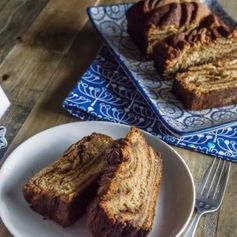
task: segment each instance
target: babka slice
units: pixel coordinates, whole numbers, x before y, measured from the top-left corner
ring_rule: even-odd
[[[88,225],[94,237],[131,237],[142,237],[147,236],[152,227],[158,193],[160,186],[160,182],[162,174],[162,162],[159,153],[156,153],[147,143],[141,131],[133,127],[125,138],[118,141],[112,146],[111,150],[108,154],[109,165],[106,169],[99,182],[100,186],[96,198],[88,208],[87,217]]]
[[[224,106],[232,104],[237,103],[237,50],[230,54],[223,57],[223,58],[211,63],[198,66],[190,67],[186,72],[178,73],[175,78],[173,86],[173,93],[180,99],[184,106],[186,108],[190,110],[199,110],[204,109]]]
[[[97,179],[104,169],[106,162],[106,158],[104,155],[105,150],[109,148],[113,141],[111,137],[101,134],[94,133],[91,135],[86,137],[69,147],[59,159],[33,176],[23,187],[23,193],[26,200],[30,203],[32,208],[41,214],[50,218],[65,227],[71,225],[85,210],[86,206],[88,203],[96,193],[97,187]]]
[[[188,67],[210,62],[216,59],[220,58],[225,54],[229,53],[237,48],[237,31],[224,24],[216,15],[212,14],[207,17],[202,21],[198,27],[188,32],[182,32],[168,37],[161,43],[156,45],[153,52],[154,65],[158,73],[166,77],[169,77],[179,71],[187,69]]]
[[[175,0],[163,1],[145,0],[135,4],[128,10],[126,15],[128,24],[128,32],[131,37],[136,45],[140,48],[143,53],[149,57],[152,55],[153,49],[155,45],[159,43],[167,37],[176,33],[186,31],[190,31],[199,25],[201,20],[207,16],[211,14],[211,12],[206,5],[200,2],[190,1],[192,2]]]

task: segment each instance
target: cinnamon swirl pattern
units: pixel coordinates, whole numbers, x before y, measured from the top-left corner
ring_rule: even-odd
[[[178,73],[175,77],[172,90],[175,95],[181,100],[187,109],[195,110],[209,108],[214,108],[228,105],[237,103],[237,50],[227,55],[222,59],[215,61],[211,63],[198,66],[190,67],[187,71]]]
[[[113,139],[106,135],[93,133],[91,136],[84,137],[83,139],[69,147],[67,151],[57,160],[54,163],[35,174],[23,187],[23,193],[25,198],[31,205],[34,210],[45,216],[47,216],[55,221],[65,227],[73,224],[76,220],[84,211],[87,203],[91,200],[91,196],[96,193],[96,184],[95,182],[103,170],[106,164],[106,158],[102,155],[109,147],[112,143]]]
[[[115,143],[108,155],[109,165],[106,169],[99,183],[99,188],[97,197],[88,210],[88,225],[94,237],[113,236],[113,237],[126,236],[139,236],[143,237],[147,236],[152,227],[157,197],[159,191],[162,172],[162,161],[159,154],[154,151],[147,143],[144,137],[139,129],[132,127],[126,138],[122,139]]]

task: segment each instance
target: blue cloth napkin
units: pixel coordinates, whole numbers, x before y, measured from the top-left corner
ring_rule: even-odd
[[[136,126],[160,138],[164,141],[170,144],[213,156],[217,156],[230,161],[237,162],[237,126],[229,127],[225,129],[221,129],[211,132],[185,137],[175,137],[162,125],[142,96],[137,91],[135,87],[125,74],[106,47],[103,47],[91,65],[81,78],[78,83],[70,93],[63,103],[63,107],[71,114],[83,120],[104,120]]]

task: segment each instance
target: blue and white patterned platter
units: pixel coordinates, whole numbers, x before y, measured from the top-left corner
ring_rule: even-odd
[[[234,126],[205,133],[182,137],[174,137],[162,124],[141,95],[136,89],[130,79],[125,75],[123,70],[108,50],[107,47],[103,47],[95,59],[63,102],[63,106],[68,112],[82,120],[103,120],[131,125],[138,127],[158,137],[167,143],[173,145],[188,149],[209,155],[220,157],[237,163],[237,126]]]
[[[0,127],[0,149],[5,148],[7,145],[7,140],[6,142],[5,135],[6,131],[5,127],[1,126]]]
[[[172,81],[167,81],[161,80],[159,76],[154,69],[152,61],[149,61],[143,57],[128,35],[126,30],[127,24],[125,14],[127,10],[133,4],[120,4],[116,5],[112,5],[93,7],[88,8],[88,14],[92,23],[97,31],[125,72],[132,81],[151,107],[158,118],[171,133],[177,136],[186,136],[191,134],[195,134],[229,126],[235,124],[237,120],[237,105],[234,105],[220,108],[203,110],[196,112],[185,110],[182,105],[171,92]],[[210,0],[205,2],[226,21],[233,25],[234,23],[236,26],[236,22],[227,15],[223,9],[215,0],[211,1]]]

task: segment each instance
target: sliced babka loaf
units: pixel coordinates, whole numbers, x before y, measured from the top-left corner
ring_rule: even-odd
[[[237,103],[237,50],[228,55],[226,55],[221,59],[215,61],[211,63],[198,66],[190,67],[186,72],[178,73],[175,78],[173,86],[173,93],[180,99],[184,106],[186,108],[190,110],[198,110],[229,105],[232,104]]]
[[[139,237],[147,236],[152,227],[158,193],[160,188],[160,182],[162,174],[162,162],[159,153],[156,153],[147,143],[141,131],[132,127],[126,138],[115,142],[108,154],[108,159],[109,165],[103,174],[99,183],[100,186],[96,198],[88,208],[87,217],[88,225],[94,237]]]
[[[74,144],[57,160],[49,166],[45,168],[32,177],[23,188],[23,193],[26,200],[30,203],[32,208],[41,214],[50,218],[65,227],[71,225],[85,210],[87,204],[96,193],[97,187],[97,179],[104,169],[106,162],[106,158],[104,155],[105,150],[109,148],[114,140],[108,136],[94,133],[91,135],[86,137]]]
[[[131,37],[136,45],[140,48],[143,53],[149,57],[152,54],[154,46],[159,43],[167,37],[176,33],[186,31],[190,31],[199,25],[201,20],[207,16],[211,14],[211,12],[206,5],[200,2],[190,1],[192,2],[186,1],[171,0],[169,1],[157,1],[148,0],[135,3],[127,12],[128,32]]]
[[[155,67],[160,74],[164,76],[169,76],[179,71],[184,70],[191,66],[197,65],[210,62],[217,58],[221,58],[225,54],[237,49],[237,30],[233,30],[222,22],[216,15],[212,14],[207,17],[202,21],[198,27],[190,31],[186,32],[182,32],[168,37],[161,43],[156,45],[153,51],[153,55],[154,63]]]

